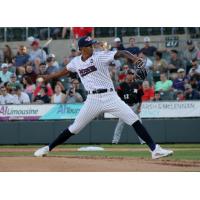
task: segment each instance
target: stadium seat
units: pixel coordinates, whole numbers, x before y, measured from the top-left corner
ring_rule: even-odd
[[[97,27],[94,29],[94,33],[95,37],[113,37],[115,32],[114,27],[108,28],[110,27]]]
[[[142,36],[144,36],[149,35],[150,29],[149,29],[146,27],[140,27],[139,29],[141,37]]]
[[[128,27],[127,30],[127,35],[130,36],[134,36],[138,35],[138,28],[137,27],[133,27],[132,29],[132,27]]]
[[[0,40],[1,42],[4,41],[4,28],[0,28]]]
[[[170,27],[164,27],[163,30],[163,34],[166,35],[171,35],[172,33],[172,28]]]
[[[9,41],[13,41],[14,40],[14,36],[13,29],[11,28],[7,28],[6,36],[6,40]]]
[[[28,36],[32,36],[36,38],[39,38],[39,32],[40,28],[29,27],[28,30]]]
[[[26,40],[26,29],[24,28],[13,28],[12,31],[14,35],[14,41],[22,41]]]
[[[159,27],[153,27],[152,30],[151,34],[154,35],[161,35],[161,28]]]

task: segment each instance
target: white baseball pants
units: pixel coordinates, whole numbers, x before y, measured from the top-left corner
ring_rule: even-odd
[[[96,117],[101,114],[104,113],[109,113],[119,118],[126,123],[126,124],[131,125],[138,120],[139,120],[138,116],[136,115],[130,107],[121,100],[115,91],[111,91],[113,92],[109,92],[97,94],[89,94],[84,104],[74,122],[74,123],[69,126],[69,129],[71,133],[77,134],[90,122]]]

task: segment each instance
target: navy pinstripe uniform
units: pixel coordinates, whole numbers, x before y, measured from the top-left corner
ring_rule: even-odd
[[[40,148],[33,154],[37,157],[47,155],[49,151],[50,151],[58,145],[63,143],[67,140],[72,136],[79,133],[86,125],[101,113],[109,113],[117,117],[129,125],[132,125],[139,137],[143,139],[152,151],[152,158],[154,159],[172,154],[172,151],[164,150],[160,146],[155,144],[151,137],[148,133],[144,126],[140,122],[139,118],[133,111],[125,102],[121,100],[117,93],[115,92],[113,83],[110,76],[109,69],[109,65],[116,57],[124,56],[129,59],[133,60],[136,66],[136,76],[144,79],[146,76],[145,69],[143,66],[143,61],[137,58],[133,55],[125,51],[110,51],[94,52],[92,46],[94,41],[88,37],[84,37],[79,40],[78,45],[81,51],[82,55],[74,58],[62,71],[51,75],[48,77],[55,78],[60,77],[70,72],[77,72],[84,86],[88,93],[87,99],[84,104],[74,122],[74,123],[64,130],[62,132],[54,141],[47,146]]]
[[[77,72],[85,88],[89,93],[85,102],[81,110],[76,118],[74,122],[69,128],[70,132],[76,134],[80,132],[89,122],[100,114],[105,112],[110,113],[119,118],[129,125],[132,125],[135,121],[139,120],[138,116],[133,112],[131,108],[122,101],[114,90],[114,86],[109,73],[109,64],[114,60],[114,56],[116,53],[116,51],[104,51],[100,52],[94,52],[90,58],[84,62],[82,61],[81,56],[75,57],[66,67],[68,71]],[[103,90],[108,90],[104,93],[94,93],[94,91]]]

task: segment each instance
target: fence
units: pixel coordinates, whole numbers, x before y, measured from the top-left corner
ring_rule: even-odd
[[[187,34],[191,35],[192,38],[196,38],[200,36],[200,31],[198,27],[95,27],[94,30],[94,36],[99,38],[106,37],[114,37],[135,36],[144,36],[165,35],[174,35]],[[3,27],[5,28],[0,28],[0,41],[2,42],[15,41],[25,41],[27,37],[32,36],[45,40],[51,37],[52,31],[52,30],[57,28],[56,34],[56,38],[54,39],[61,39],[62,31],[62,27],[24,27],[18,28],[12,27],[14,28],[8,27]],[[70,33],[71,29],[69,27],[67,30],[66,38],[64,39],[69,39],[70,37]]]

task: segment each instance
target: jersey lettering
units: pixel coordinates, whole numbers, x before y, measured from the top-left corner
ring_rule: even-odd
[[[97,71],[97,68],[93,65],[91,66],[87,67],[89,68],[84,69],[80,69],[79,72],[81,76],[82,77],[83,77],[95,71]]]

